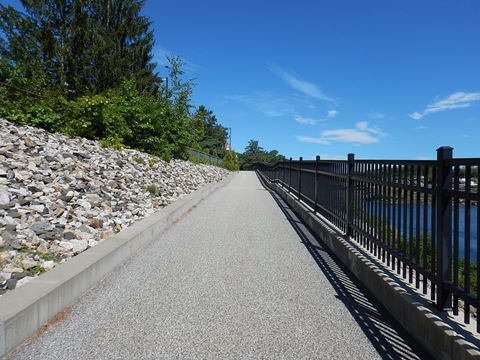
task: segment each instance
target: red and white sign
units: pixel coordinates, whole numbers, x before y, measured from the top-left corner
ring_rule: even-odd
[[[225,149],[229,151],[230,149],[230,144],[226,143],[225,145]]]

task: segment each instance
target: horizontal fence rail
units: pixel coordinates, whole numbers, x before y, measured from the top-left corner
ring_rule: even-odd
[[[208,162],[212,164],[218,165],[222,165],[224,161],[220,158],[206,153],[192,148],[187,148],[188,152],[190,156],[194,159],[198,161]]]
[[[476,318],[476,330],[480,333],[480,322],[477,317],[480,301],[480,279],[478,235],[480,226],[479,204],[480,200],[479,179],[480,158],[454,159],[452,147],[442,147],[437,150],[437,161],[356,160],[353,154],[348,154],[348,160],[321,160],[319,156],[314,160],[292,160],[279,162],[274,165],[256,164],[256,169],[270,181],[278,184],[326,219],[341,231],[366,249],[424,294],[428,294],[438,309],[452,309],[455,315],[459,315],[459,308],[463,309],[463,320],[467,324]]]

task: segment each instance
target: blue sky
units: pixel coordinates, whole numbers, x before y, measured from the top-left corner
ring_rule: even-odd
[[[242,152],[249,139],[257,139],[265,149],[277,149],[288,157],[314,158],[318,153],[323,158],[345,158],[347,153],[354,152],[357,158],[418,159],[435,158],[436,148],[443,145],[454,146],[454,157],[480,157],[480,0],[412,0],[398,1],[376,0],[338,0],[256,1],[186,0],[164,1],[148,0],[144,12],[152,19],[156,37],[155,58],[161,66],[165,53],[181,55],[187,62],[188,75],[197,79],[193,100],[196,105],[204,104],[213,111],[224,126],[231,127],[233,148]]]

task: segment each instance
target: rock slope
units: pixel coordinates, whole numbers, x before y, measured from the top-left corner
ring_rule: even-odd
[[[12,289],[73,256],[84,251],[150,214],[154,211],[211,182],[219,181],[228,175],[228,171],[217,167],[177,160],[167,163],[159,158],[131,149],[116,150],[101,147],[99,143],[81,138],[72,138],[59,134],[53,134],[40,129],[19,125],[0,119],[0,295],[7,289]]]

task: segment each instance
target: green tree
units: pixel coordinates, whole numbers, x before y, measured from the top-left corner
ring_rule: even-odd
[[[224,167],[229,170],[234,171],[240,170],[239,169],[238,158],[237,154],[233,151],[228,150],[230,151],[226,151],[223,160],[224,160],[223,167]]]
[[[135,79],[138,89],[142,92],[155,92],[158,88],[158,78],[154,72],[155,65],[152,61],[153,33],[150,29],[150,20],[139,13],[144,4],[144,0],[21,0],[25,12],[20,12],[10,7],[0,5],[0,29],[5,35],[5,40],[0,43],[0,56],[18,65],[32,69],[28,76],[32,78],[40,72],[45,73],[49,85],[58,88],[65,97],[72,98],[84,95],[101,93],[120,84],[125,79]]]
[[[240,168],[246,170],[252,170],[255,163],[264,163],[273,164],[279,161],[285,160],[284,156],[279,154],[277,150],[273,150],[269,152],[263,149],[259,144],[258,140],[250,140],[243,154],[241,154],[239,160]]]
[[[227,137],[228,133],[226,128],[219,124],[217,119],[211,110],[208,110],[204,105],[200,105],[192,117],[192,123],[194,138],[194,146],[201,150],[216,156],[223,157],[226,153],[225,148],[225,144],[227,141]]]

